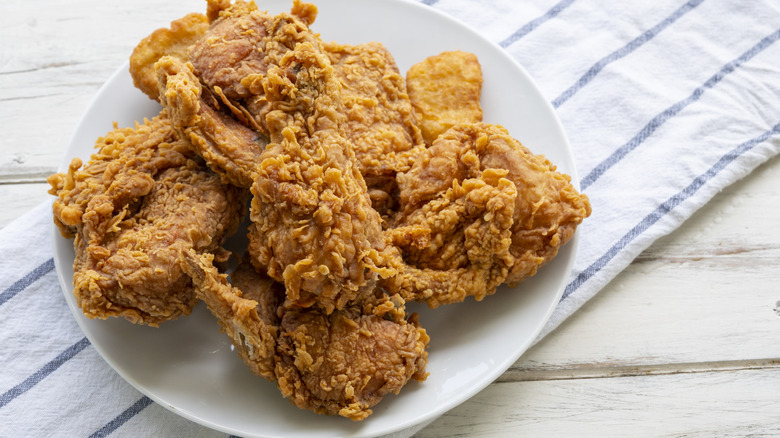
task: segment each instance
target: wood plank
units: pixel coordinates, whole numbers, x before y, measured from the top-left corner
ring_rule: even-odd
[[[618,367],[671,363],[688,363],[780,357],[780,345],[776,342],[780,321],[775,309],[780,296],[774,284],[780,279],[772,255],[778,260],[780,251],[774,251],[764,260],[729,259],[723,264],[726,268],[707,262],[688,262],[687,267],[657,261],[632,264],[609,285],[546,339],[532,349],[512,367],[516,370],[539,369],[565,371],[573,368]],[[734,266],[741,266],[738,270],[730,270]]]
[[[780,418],[777,405],[778,384],[770,384],[780,379],[780,368],[608,378],[502,383],[493,384],[471,399],[442,416],[417,434],[414,438],[457,437],[560,436],[621,436],[644,437],[677,436],[694,437],[742,437],[746,436],[769,437],[780,435]]]
[[[189,12],[205,11],[205,2],[197,0],[170,2],[137,1],[131,4],[115,1],[98,2],[79,0],[73,2],[32,8],[19,1],[0,2],[0,41],[14,41],[5,45],[0,53],[0,117],[3,122],[3,135],[0,139],[0,182],[43,182],[46,176],[55,170],[64,158],[63,153],[76,124],[101,85],[125,62],[136,44],[152,31]]]

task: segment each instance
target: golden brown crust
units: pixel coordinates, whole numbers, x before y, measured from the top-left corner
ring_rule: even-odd
[[[116,128],[97,142],[98,150],[84,167],[76,159],[67,174],[55,174],[50,177],[51,193],[57,196],[53,209],[56,222],[66,237],[74,236],[75,255],[73,284],[76,301],[86,316],[92,318],[123,317],[134,323],[153,325],[188,314],[196,302],[190,279],[178,267],[179,252],[189,248],[202,252],[215,252],[221,259],[225,255],[220,246],[225,238],[238,227],[246,197],[239,190],[222,184],[176,135],[165,113],[133,128]]]
[[[157,77],[153,66],[162,56],[170,56],[187,61],[190,47],[198,41],[209,28],[207,17],[199,13],[191,13],[180,19],[171,22],[170,28],[160,28],[142,40],[134,49],[129,59],[130,72],[134,85],[153,100],[158,100],[158,92]]]
[[[317,311],[292,309],[286,310],[281,323],[278,349],[279,355],[275,371],[282,394],[298,407],[329,415],[340,415],[356,421],[366,419],[372,412],[372,408],[387,394],[397,394],[412,379],[422,381],[427,377],[425,369],[429,339],[425,330],[420,327],[415,317],[400,321],[388,320],[378,315],[362,313],[359,308],[352,307],[326,315]]]
[[[448,51],[428,58],[412,66],[407,73],[407,90],[425,142],[429,145],[440,135],[457,123],[474,123],[482,121],[482,111],[480,102],[483,79],[480,64],[475,54],[459,51]]]
[[[382,44],[375,42],[356,45],[345,45],[332,42],[323,44],[342,87],[342,99],[347,117],[345,133],[353,143],[360,171],[367,184],[373,207],[381,213],[386,214],[395,207],[395,174],[409,169],[416,153],[413,149],[423,145],[421,133],[415,121],[404,78],[399,72],[392,55]]]
[[[375,266],[378,256],[377,249],[382,245],[380,220],[376,211],[371,208],[364,181],[359,172],[351,144],[340,129],[343,125],[344,115],[339,83],[327,58],[319,47],[304,42],[283,57],[279,65],[269,70],[264,85],[271,110],[267,117],[271,141],[263,153],[252,190],[250,238],[249,250],[257,267],[266,270],[271,277],[285,283],[288,298],[303,306],[317,306],[329,313],[343,307],[363,290],[372,289],[376,278]]]
[[[405,299],[425,301],[431,307],[463,301],[468,295],[480,300],[504,283],[512,285],[536,273],[537,269],[556,255],[559,248],[571,238],[577,226],[591,211],[587,197],[578,193],[571,185],[569,177],[556,171],[555,167],[542,156],[534,155],[499,126],[484,124],[459,124],[444,133],[418,158],[410,171],[399,175],[401,210],[386,233],[388,244],[387,256],[399,274],[380,282],[390,292],[399,292]]]
[[[274,372],[279,320],[277,309],[284,295],[283,287],[266,276],[255,271],[249,263],[242,263],[234,275],[234,284],[243,287],[243,291],[227,282],[227,278],[214,267],[212,258],[209,254],[201,255],[192,250],[181,252],[180,266],[192,279],[197,297],[205,302],[210,311],[217,319],[223,332],[230,338],[239,356],[254,373],[271,381],[276,381]]]
[[[180,135],[188,140],[195,151],[204,158],[211,168],[222,176],[224,181],[242,188],[249,188],[252,184],[259,158],[268,141],[266,136],[237,120],[230,111],[220,110],[223,106],[201,83],[191,70],[190,66],[175,58],[165,56],[155,64],[160,90],[160,100],[169,112],[173,124]]]

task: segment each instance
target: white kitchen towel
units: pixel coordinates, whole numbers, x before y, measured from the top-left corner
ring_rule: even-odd
[[[548,333],[585,303],[656,239],[671,232],[720,191],[780,151],[780,5],[770,0],[660,0],[653,1],[553,0],[480,2],[475,0],[424,0],[427,5],[463,21],[503,47],[529,71],[557,111],[570,138],[583,190],[591,199],[594,214],[582,224],[576,265],[561,302],[542,334]],[[42,205],[0,231],[0,437],[155,436],[222,437],[226,436],[195,424],[161,408],[121,379],[99,356],[74,321],[59,290],[52,257],[50,204]]]

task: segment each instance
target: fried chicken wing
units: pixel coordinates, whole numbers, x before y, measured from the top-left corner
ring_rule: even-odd
[[[318,44],[318,38],[308,27],[316,18],[317,8],[312,4],[294,1],[291,11],[273,15],[258,10],[254,2],[215,0],[208,0],[208,15],[211,27],[192,49],[189,58],[199,79],[228,105],[235,115],[254,128],[266,134],[265,115],[268,110],[263,88],[263,78],[270,67],[278,64],[282,57],[300,43]]]
[[[233,184],[248,188],[268,132],[264,119],[269,108],[261,80],[270,66],[277,65],[284,54],[303,42],[319,44],[317,37],[306,28],[316,19],[316,6],[296,1],[290,13],[271,15],[258,10],[254,3],[219,1],[210,1],[208,16],[193,14],[173,22],[170,29],[159,29],[141,42],[131,58],[131,72],[138,87],[170,108],[177,126],[213,168]],[[353,144],[361,173],[367,183],[373,206],[384,214],[396,206],[395,174],[411,167],[412,148],[424,142],[415,122],[405,83],[392,56],[380,43],[373,42],[354,46],[332,43],[323,45],[342,85],[342,99],[347,110],[345,133]],[[192,61],[191,73],[169,60],[159,63],[165,66],[155,78],[153,64],[169,54],[182,64]],[[257,141],[236,141],[235,136],[246,138],[253,129]],[[159,80],[161,90],[147,90]],[[169,80],[165,75],[188,76]],[[189,24],[192,28],[187,33],[183,28]]]
[[[372,409],[386,394],[397,393],[411,380],[425,380],[426,372],[428,336],[418,323],[415,315],[405,320],[403,301],[398,298],[394,301],[381,294],[367,293],[364,300],[327,315],[315,309],[302,309],[288,302],[275,307],[284,295],[282,285],[253,270],[249,264],[244,263],[233,276],[233,285],[211,265],[211,256],[186,251],[182,260],[183,269],[192,276],[199,297],[204,300],[230,338],[243,361],[257,374],[277,384],[283,395],[295,405],[321,414],[340,415],[355,420],[362,420],[372,413]]]
[[[328,312],[342,308],[362,291],[373,289],[377,274],[378,251],[383,244],[379,214],[371,207],[365,183],[359,171],[351,144],[342,132],[345,121],[339,83],[327,58],[318,47],[304,42],[283,57],[279,64],[268,71],[264,86],[271,109],[266,117],[271,141],[263,152],[252,191],[251,218],[249,250],[257,267],[266,270],[273,279],[285,282],[287,297],[302,307],[316,305]]]
[[[400,73],[392,55],[381,43],[374,42],[356,45],[348,45],[333,42],[323,44],[342,87],[342,100],[347,113],[347,119],[345,133],[353,143],[360,171],[366,182],[374,209],[386,214],[395,207],[395,177],[397,173],[408,170],[416,153],[412,149],[423,144],[421,133],[415,121],[404,78]]]
[[[249,259],[245,257],[232,275],[233,286],[228,282],[226,276],[220,273],[213,265],[213,257],[207,254],[199,255],[193,251],[186,251],[181,254],[180,264],[183,270],[192,278],[198,298],[205,302],[210,311],[217,319],[222,331],[229,337],[239,356],[255,374],[275,383],[276,346],[278,341],[280,320],[278,310],[284,299],[284,286],[264,275],[256,272]]]
[[[205,34],[209,27],[208,21],[205,15],[197,13],[192,13],[172,22],[170,28],[164,28],[158,29],[141,41],[134,49],[129,59],[129,69],[134,85],[153,100],[158,100],[158,85],[157,76],[154,69],[154,65],[162,56],[171,56],[183,61],[188,60],[190,48]]]
[[[53,204],[55,222],[65,237],[74,237],[75,258],[73,283],[75,299],[86,316],[92,318],[123,317],[134,323],[156,326],[162,322],[189,314],[196,300],[190,278],[183,273],[177,262],[181,250],[190,249],[200,252],[213,252],[223,259],[226,253],[220,246],[225,238],[236,230],[245,207],[246,196],[238,189],[222,184],[219,180],[176,134],[164,113],[133,128],[116,128],[97,141],[98,150],[84,167],[80,159],[74,159],[67,173],[50,175],[51,193],[58,197]]]
[[[469,295],[479,300],[495,292],[497,286],[505,282],[511,286],[536,273],[537,269],[556,255],[560,247],[572,237],[576,228],[591,212],[588,199],[574,189],[568,176],[557,172],[555,167],[542,156],[534,155],[500,126],[484,124],[458,124],[441,136],[417,160],[411,170],[398,175],[402,209],[387,233],[389,259],[393,261],[399,274],[382,281],[382,285],[391,292],[399,292],[404,299],[424,301],[431,307],[462,301]]]
[[[170,110],[174,124],[215,171],[221,174],[226,181],[241,187],[250,187],[262,152],[268,141],[265,120],[268,109],[262,82],[269,66],[276,65],[282,56],[300,42],[317,41],[316,36],[308,30],[307,24],[314,20],[316,8],[310,4],[295,2],[291,12],[274,15],[259,11],[254,3],[243,2],[209,1],[209,25],[202,37],[193,45],[186,62],[176,57],[162,56],[155,65],[161,103]]]
[[[407,90],[425,142],[429,145],[440,135],[457,123],[476,123],[482,121],[482,112],[480,101],[483,78],[481,68],[475,54],[459,51],[448,51],[428,58],[412,66],[407,73]]]
[[[206,89],[201,84],[188,65],[175,58],[165,56],[155,64],[158,80],[160,101],[169,110],[172,122],[182,137],[187,139],[215,172],[219,173],[225,181],[237,186],[247,188],[251,186],[260,155],[269,141],[266,136],[236,120],[229,111],[221,109],[219,101]]]

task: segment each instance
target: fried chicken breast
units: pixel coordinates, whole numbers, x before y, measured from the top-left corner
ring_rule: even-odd
[[[439,137],[416,161],[412,169],[399,175],[401,210],[386,233],[388,258],[400,274],[380,281],[389,292],[399,292],[404,299],[424,301],[431,307],[462,301],[470,295],[479,300],[492,293],[503,283],[513,286],[536,271],[556,255],[560,247],[572,237],[576,228],[592,211],[588,199],[574,189],[568,176],[557,172],[555,166],[542,156],[534,155],[500,126],[480,123],[456,125]]]
[[[367,184],[373,207],[382,214],[387,214],[396,207],[397,190],[395,180],[396,173],[408,170],[416,153],[413,148],[423,146],[422,136],[415,121],[404,78],[400,73],[392,55],[381,43],[374,42],[356,45],[348,45],[332,42],[323,44],[342,87],[342,101],[347,114],[345,133],[353,144],[360,171]]]
[[[177,261],[182,250],[216,253],[219,259],[227,255],[220,246],[225,238],[236,230],[245,208],[246,197],[240,190],[222,183],[176,134],[164,111],[159,116],[130,128],[116,128],[97,141],[98,150],[83,168],[81,160],[74,158],[67,173],[50,175],[51,193],[57,197],[53,203],[54,219],[65,237],[74,237],[75,258],[73,283],[76,300],[85,315],[91,318],[123,317],[132,322],[156,326],[160,323],[190,313],[196,301],[191,281],[182,271]]]

